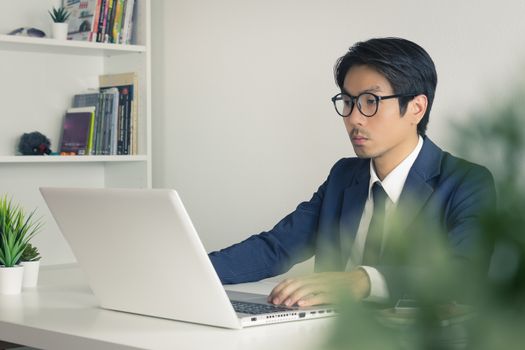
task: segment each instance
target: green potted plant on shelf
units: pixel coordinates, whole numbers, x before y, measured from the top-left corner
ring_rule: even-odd
[[[36,287],[38,280],[40,261],[41,257],[37,248],[30,243],[28,243],[21,256],[20,263],[24,268],[22,287],[29,288]]]
[[[60,40],[67,40],[68,27],[68,23],[66,22],[70,15],[70,12],[65,9],[67,8],[61,7],[57,8],[53,7],[52,10],[48,11],[53,21],[52,32],[54,38]]]
[[[33,237],[41,228],[41,220],[34,220],[34,211],[27,215],[20,206],[13,205],[12,200],[4,196],[0,201],[0,294],[18,294],[21,290],[23,278],[24,267],[18,264],[29,242]]]

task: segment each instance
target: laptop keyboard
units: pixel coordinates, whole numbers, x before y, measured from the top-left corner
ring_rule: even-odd
[[[294,309],[278,306],[261,304],[255,303],[236,301],[231,301],[235,311],[239,313],[251,314],[254,315],[272,313],[276,312],[289,311]]]

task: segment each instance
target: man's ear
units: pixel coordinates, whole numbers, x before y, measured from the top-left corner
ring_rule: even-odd
[[[410,116],[411,119],[414,124],[418,124],[424,116],[428,106],[428,100],[426,95],[422,94],[416,96],[409,102],[408,109]]]

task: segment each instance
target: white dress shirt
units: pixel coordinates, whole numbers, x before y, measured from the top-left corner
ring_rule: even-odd
[[[385,210],[386,216],[386,222],[385,227],[387,227],[388,219],[392,214],[396,206],[407,178],[408,174],[422,147],[423,143],[423,139],[420,135],[418,143],[412,152],[381,181],[376,174],[372,160],[370,163],[370,178],[368,195],[358,229],[346,270],[350,270],[356,267],[360,267],[366,271],[370,280],[370,294],[365,300],[380,302],[388,300],[389,296],[388,286],[382,274],[375,268],[368,266],[361,266],[366,239],[373,212],[373,197],[371,191],[373,184],[378,181],[381,184],[387,195],[386,206]],[[383,243],[386,234],[389,230],[385,230],[383,237]]]

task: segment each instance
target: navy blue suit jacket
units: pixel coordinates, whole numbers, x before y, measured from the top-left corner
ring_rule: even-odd
[[[277,224],[272,230],[255,235],[240,243],[217,252],[211,252],[209,256],[223,284],[255,281],[284,273],[294,265],[315,255],[315,268],[316,272],[329,271],[343,271],[346,266],[367,198],[370,175],[370,159],[343,158],[334,165],[327,179],[309,201],[304,202]],[[455,157],[441,150],[429,139],[425,137],[423,146],[408,175],[396,208],[405,214],[401,231],[405,240],[410,241],[427,234],[445,234],[451,248],[459,256],[468,257],[479,234],[477,226],[482,211],[496,204],[495,188],[492,176],[486,168]],[[403,282],[409,264],[386,239],[378,268],[385,278],[393,300],[405,293]],[[416,249],[433,249],[423,245]],[[430,230],[421,229],[421,222]]]

